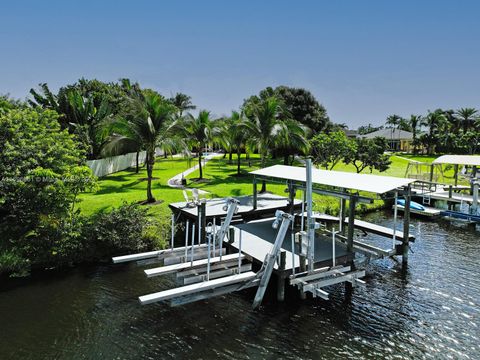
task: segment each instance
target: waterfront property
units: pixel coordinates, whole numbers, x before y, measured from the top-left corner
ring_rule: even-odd
[[[410,179],[312,169],[309,160],[306,167],[276,165],[253,172],[253,195],[238,198],[199,200],[194,202],[188,201],[169,204],[172,211],[172,231],[170,249],[160,251],[114,257],[114,263],[137,261],[144,265],[164,262],[163,266],[147,269],[144,274],[148,277],[170,274],[175,274],[179,287],[138,297],[142,305],[160,301],[169,301],[171,305],[180,305],[251,287],[258,288],[252,307],[259,307],[272,277],[276,279],[277,299],[281,301],[285,298],[285,285],[296,287],[303,299],[308,292],[314,297],[329,298],[328,287],[335,284],[344,283],[349,292],[365,275],[365,265],[369,260],[398,255],[402,256],[402,263],[408,262],[409,242],[415,239],[409,235],[409,209],[411,184],[416,180]],[[388,228],[354,218],[358,203],[372,203],[374,198],[397,200],[399,196],[405,197],[406,205],[402,232],[397,229],[397,212],[395,210],[393,228]],[[340,204],[340,216],[336,218],[313,212],[312,193],[335,197]],[[258,182],[268,182],[284,183],[288,197],[257,192]],[[355,229],[379,235],[389,239],[382,248],[354,238]],[[182,236],[175,238],[174,228],[183,228]],[[296,199],[297,191],[303,192],[303,200]]]

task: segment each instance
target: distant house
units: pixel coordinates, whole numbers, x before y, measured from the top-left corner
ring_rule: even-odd
[[[345,134],[348,138],[356,138],[358,135],[358,131],[356,130],[345,129],[343,130]]]
[[[389,128],[385,128],[363,135],[359,135],[359,137],[364,138],[372,139],[376,137],[382,137],[386,139],[388,143],[389,150],[394,151],[400,151],[409,152],[413,150],[412,141],[413,143],[413,133],[406,131],[398,129]]]

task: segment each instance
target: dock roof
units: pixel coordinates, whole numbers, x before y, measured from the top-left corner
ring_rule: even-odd
[[[434,164],[448,164],[461,165],[480,166],[480,155],[443,155],[433,161]]]
[[[327,170],[316,169],[312,169],[312,182],[315,184],[368,192],[378,194],[382,194],[407,185],[416,181],[415,179],[404,178],[400,178],[367,174],[361,174]],[[306,182],[306,171],[304,167],[281,165],[276,165],[250,172],[254,175],[295,181],[302,182]]]

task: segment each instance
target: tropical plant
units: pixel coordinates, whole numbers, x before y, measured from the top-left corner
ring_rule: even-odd
[[[386,124],[387,125],[392,128],[394,129],[398,128],[398,126],[400,123],[402,119],[403,118],[395,114],[387,117]]]
[[[427,148],[427,153],[431,155],[434,153],[436,144],[439,138],[439,129],[445,124],[447,120],[442,110],[439,109],[433,112],[429,112],[424,119],[424,125],[428,127],[428,133],[422,135],[421,139]]]
[[[192,104],[191,99],[191,97],[185,94],[181,93],[177,93],[168,100],[179,110],[179,116],[181,117],[185,111],[192,110],[196,109],[196,106]]]
[[[285,86],[279,86],[275,88],[268,87],[261,91],[258,96],[252,96],[244,101],[244,107],[250,103],[258,103],[265,100],[270,97],[276,97],[279,101],[283,103],[285,111],[288,112],[290,119],[295,120],[301,124],[307,126],[311,131],[311,135],[323,131],[328,130],[332,124],[331,123],[324,106],[320,104],[311,92],[302,88],[296,88]]]
[[[418,151],[418,141],[419,143],[418,136],[418,132],[421,131],[421,127],[423,123],[423,117],[420,115],[414,115],[412,114],[408,120],[409,126],[411,128],[412,132],[412,138],[413,152],[416,154]]]
[[[462,127],[464,132],[466,132],[474,128],[477,121],[480,117],[479,116],[479,112],[477,109],[473,108],[460,108],[459,110],[455,111],[454,115],[459,121]]]
[[[352,146],[348,150],[344,158],[346,164],[352,164],[356,169],[356,173],[361,173],[364,169],[369,168],[371,173],[375,169],[382,172],[388,169],[391,162],[388,155],[385,152],[388,146],[386,138],[377,137],[373,139],[357,138]]]
[[[202,157],[203,152],[207,145],[219,132],[219,128],[215,125],[213,120],[209,111],[205,110],[201,110],[196,118],[190,113],[188,113],[182,118],[177,121],[174,126],[177,130],[181,132],[183,138],[191,150],[196,149],[198,155],[199,179],[203,179]]]
[[[311,154],[313,163],[318,166],[322,166],[326,169],[332,170],[336,165],[340,161],[352,151],[355,143],[353,140],[348,139],[343,131],[338,131],[327,134],[325,133],[320,133],[314,136],[310,141]]]

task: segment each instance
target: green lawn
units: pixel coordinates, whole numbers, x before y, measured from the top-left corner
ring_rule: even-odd
[[[99,189],[95,192],[81,194],[79,206],[84,214],[91,214],[98,211],[106,211],[118,206],[123,202],[138,202],[146,199],[146,171],[143,167],[138,175],[132,169],[113,174],[99,179]],[[252,179],[248,172],[260,168],[260,161],[258,155],[252,155],[249,162],[242,156],[242,176],[238,177],[236,173],[236,155],[231,163],[227,159],[219,158],[209,161],[204,170],[205,182],[197,182],[193,180],[199,176],[197,170],[187,177],[188,187],[195,187],[209,192],[208,197],[219,197],[248,195],[252,194]],[[179,158],[158,158],[154,169],[153,192],[157,200],[163,200],[162,204],[150,205],[152,215],[165,215],[169,213],[168,204],[172,202],[183,201],[183,195],[181,190],[170,188],[167,184],[168,179],[194,165],[195,161],[189,164],[187,160]],[[392,163],[389,169],[381,174],[398,177],[404,177],[408,162],[405,158],[409,158],[419,161],[432,161],[435,157],[403,155],[398,156],[392,155]],[[339,200],[329,197],[316,195],[314,199],[316,210],[334,214],[338,212]],[[274,193],[285,195],[284,189],[287,187],[283,184],[267,184],[267,190]],[[333,169],[339,171],[355,172],[355,167],[341,163]],[[445,172],[447,182],[453,181],[453,169]],[[267,165],[281,163],[281,159],[275,160],[270,159]],[[377,201],[372,207],[378,207],[382,205],[382,201]],[[380,174],[377,170],[372,174]],[[363,203],[361,209],[365,210]],[[369,173],[368,169],[363,173]]]
[[[142,167],[138,175],[131,169],[113,174],[99,179],[99,188],[96,192],[84,193],[79,196],[80,201],[78,205],[83,214],[88,215],[98,211],[107,211],[118,206],[123,202],[139,202],[146,199],[146,170]],[[198,178],[198,171],[193,172],[187,179],[189,187],[195,187],[209,192],[209,197],[239,196],[252,194],[252,178],[247,172],[260,168],[260,161],[258,155],[252,155],[249,162],[242,155],[242,176],[238,177],[236,173],[236,155],[231,163],[226,159],[220,158],[214,159],[207,163],[204,172],[205,182],[197,182],[191,179]],[[167,184],[168,179],[185,170],[196,162],[189,164],[187,160],[179,158],[157,159],[153,175],[154,179],[152,186],[154,195],[157,200],[163,200],[162,204],[150,205],[152,215],[169,214],[168,203],[184,200],[181,190],[170,188]],[[331,213],[335,213],[338,206],[338,200],[328,197],[315,196],[316,209]],[[403,176],[406,163],[403,159],[396,159],[388,173],[393,176]],[[285,195],[285,184],[267,184],[267,190],[274,193]],[[334,170],[355,171],[354,167],[340,164]],[[282,160],[270,160],[267,165],[272,165]]]

